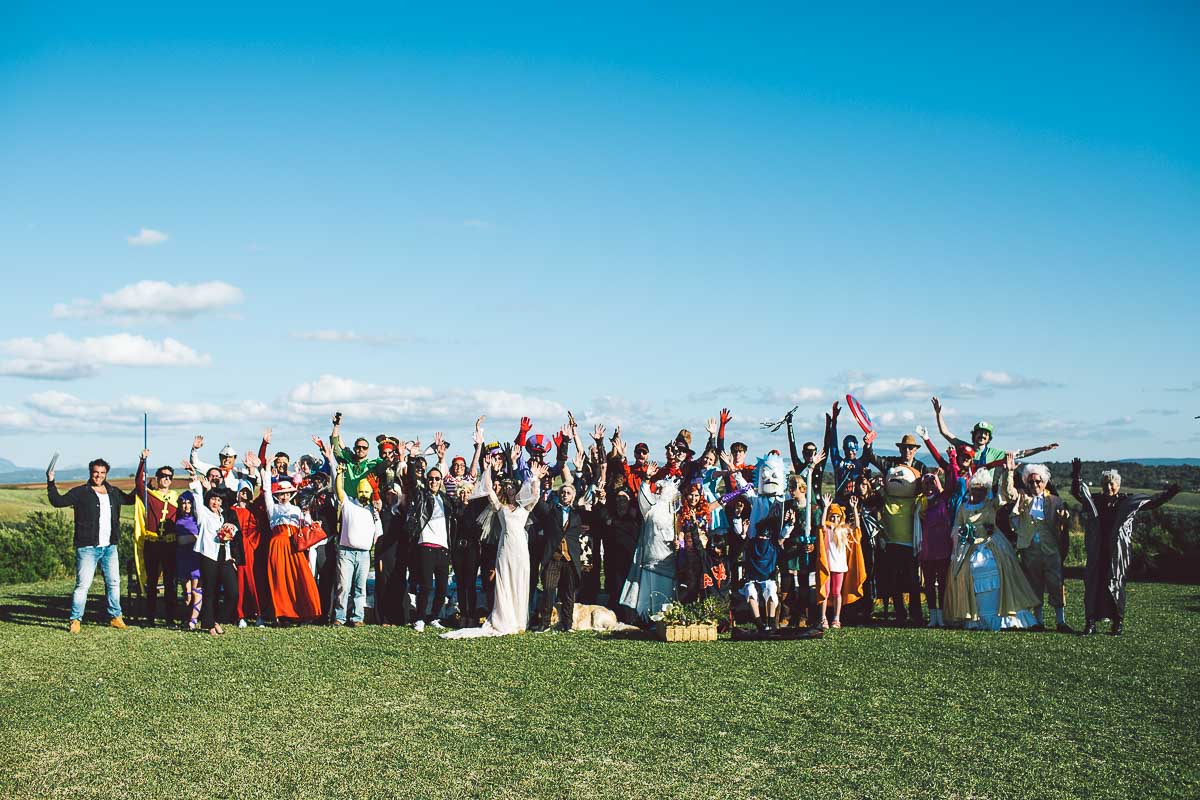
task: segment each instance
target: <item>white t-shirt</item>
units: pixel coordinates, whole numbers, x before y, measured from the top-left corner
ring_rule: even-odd
[[[382,525],[377,515],[372,513],[372,509],[353,498],[347,497],[341,508],[341,535],[339,541],[341,547],[360,550],[369,550],[382,532]]]
[[[419,544],[423,545],[428,544],[435,545],[449,549],[448,533],[444,501],[440,494],[434,494],[433,507],[430,518],[421,532]]]
[[[836,544],[832,535],[827,535],[825,540],[826,544],[826,555],[829,571],[832,573],[848,571],[847,547],[839,548]]]
[[[104,547],[111,544],[112,534],[111,500],[108,493],[98,494],[100,504],[100,509],[98,535],[98,546]]]

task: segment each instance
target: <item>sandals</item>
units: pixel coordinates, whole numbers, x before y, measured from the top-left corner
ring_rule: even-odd
[[[835,629],[839,629],[842,627],[840,619],[835,618],[832,623],[831,627]]]

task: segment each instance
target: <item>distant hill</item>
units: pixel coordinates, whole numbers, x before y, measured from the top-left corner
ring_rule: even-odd
[[[1128,459],[1120,459],[1121,463],[1139,463],[1148,466],[1200,466],[1200,458],[1130,458]]]
[[[36,483],[45,481],[45,468],[36,468],[20,467],[5,459],[0,459],[0,485]],[[76,483],[84,481],[88,478],[88,471],[86,466],[56,468],[56,483]],[[110,478],[127,478],[136,472],[136,466],[116,466],[110,472]]]

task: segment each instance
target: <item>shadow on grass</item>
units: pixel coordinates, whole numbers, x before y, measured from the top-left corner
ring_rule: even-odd
[[[50,595],[18,594],[16,595],[4,595],[0,600],[0,622],[58,628],[62,627],[66,624],[70,614],[71,600],[70,595]],[[93,614],[85,613],[85,619],[91,617],[100,618]]]

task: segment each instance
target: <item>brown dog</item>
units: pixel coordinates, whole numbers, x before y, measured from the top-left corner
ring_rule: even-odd
[[[574,605],[572,631],[592,631],[603,632],[640,630],[634,626],[623,624],[618,621],[614,612],[601,605],[578,604]],[[551,611],[549,624],[552,627],[558,624],[559,616],[558,606],[554,606]]]

